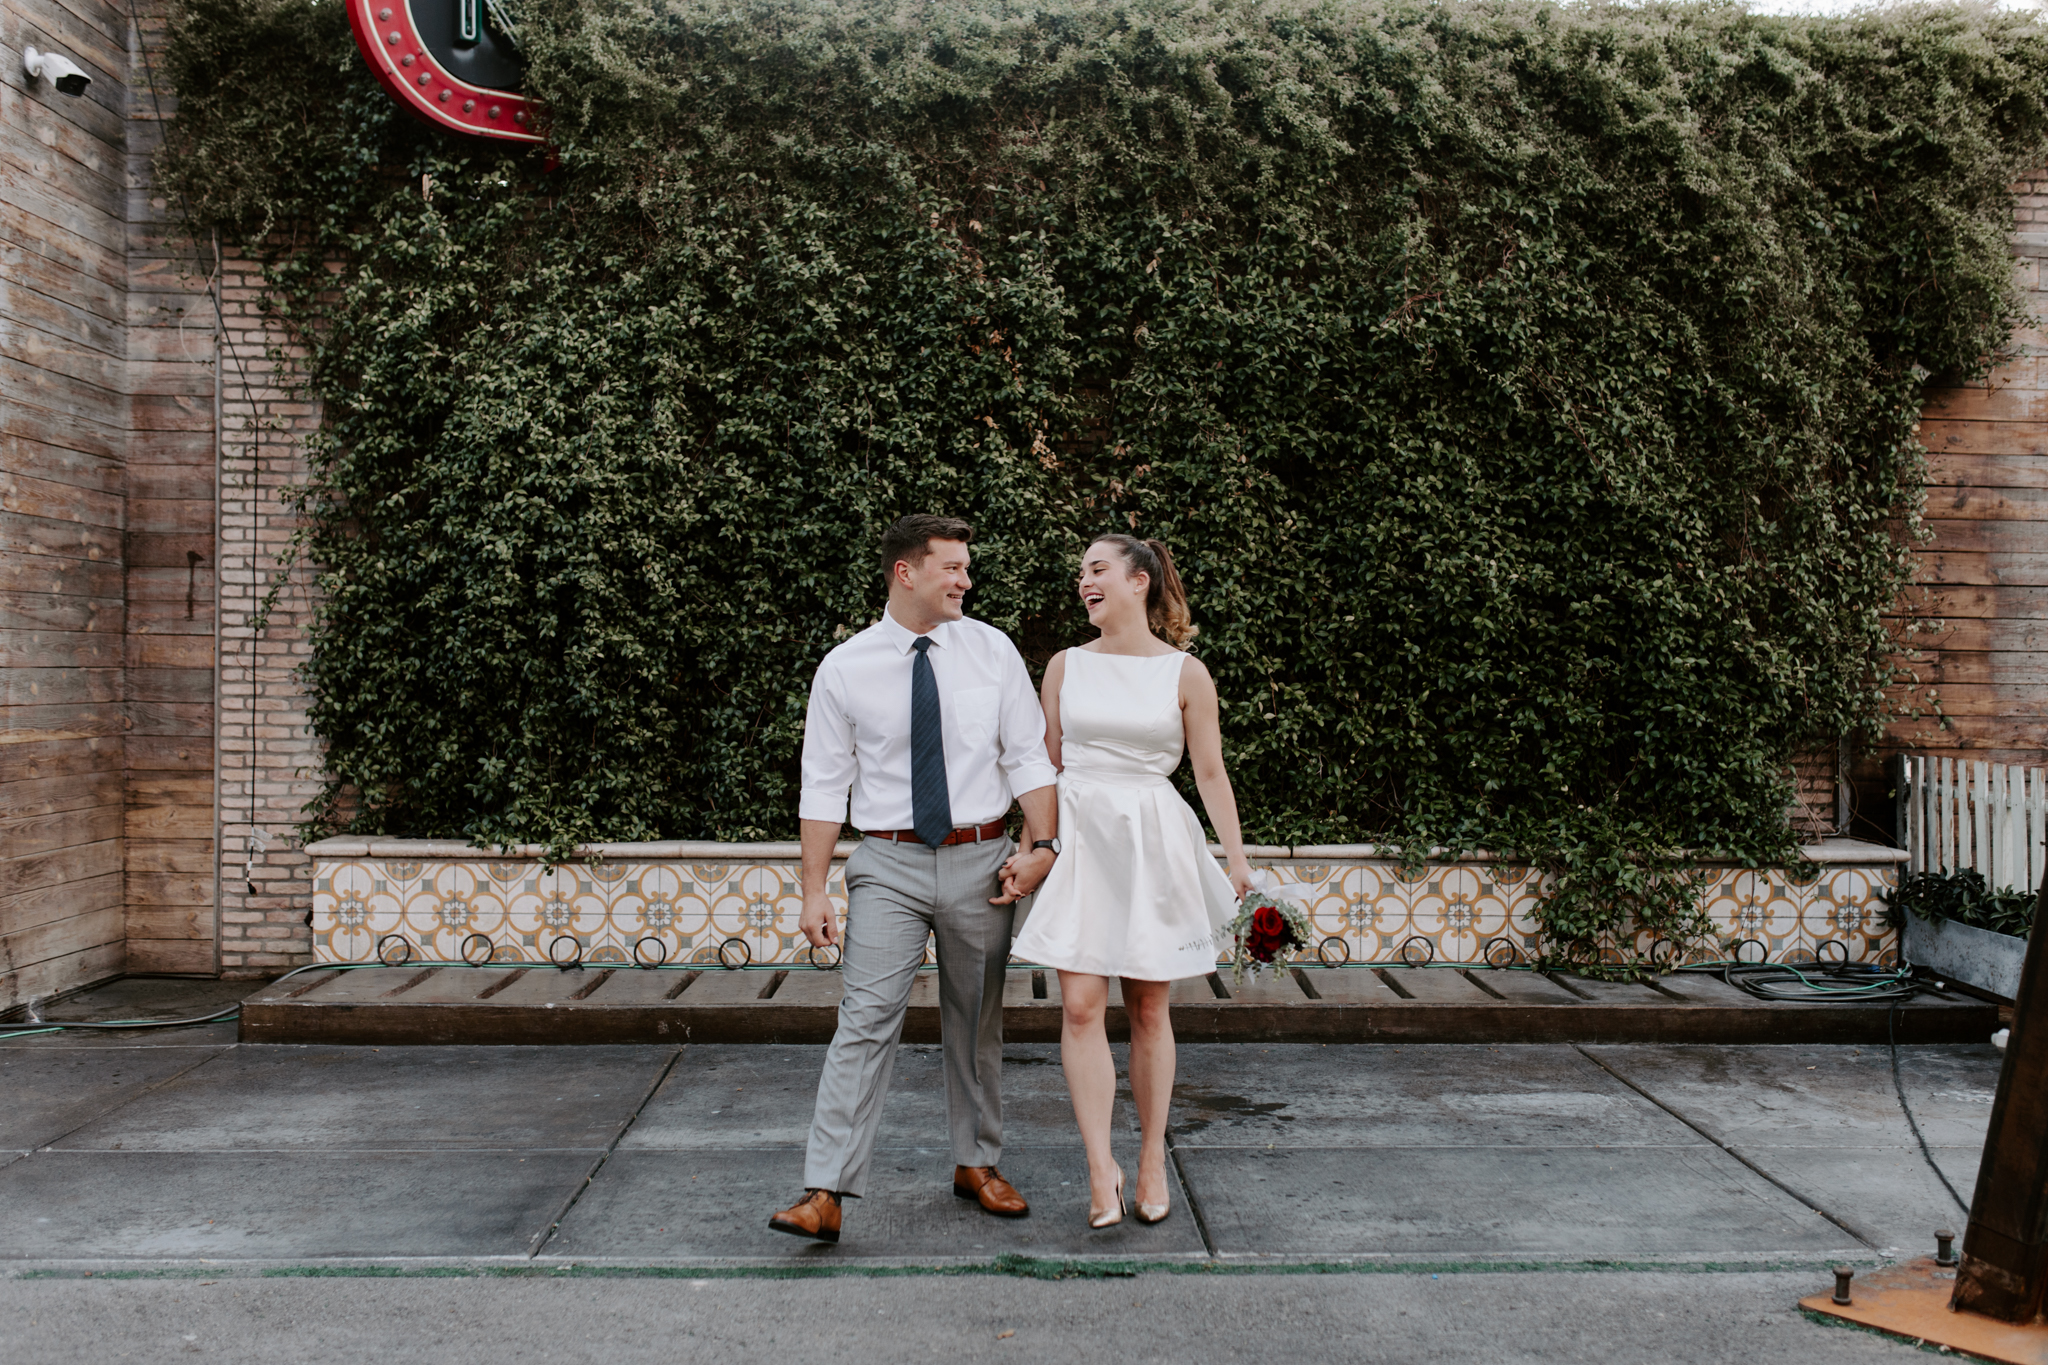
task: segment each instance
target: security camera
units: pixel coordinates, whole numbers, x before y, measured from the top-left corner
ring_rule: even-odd
[[[24,70],[30,78],[45,78],[50,80],[58,91],[70,96],[82,96],[93,79],[66,56],[53,52],[40,53],[31,46],[24,50],[23,61]]]

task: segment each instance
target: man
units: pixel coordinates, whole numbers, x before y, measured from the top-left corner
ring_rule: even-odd
[[[883,619],[829,653],[814,677],[805,734],[800,805],[804,934],[817,947],[839,940],[826,887],[833,846],[848,815],[865,836],[848,861],[842,1004],[820,1082],[806,1157],[805,1198],[769,1220],[775,1230],[829,1242],[839,1241],[843,1198],[863,1195],[909,994],[930,934],[936,942],[955,1194],[1000,1217],[1025,1217],[1029,1205],[1000,1174],[1002,998],[1015,901],[1042,882],[1057,852],[1056,776],[1044,748],[1044,719],[1022,659],[1010,640],[992,627],[964,617],[972,529],[958,518],[917,515],[895,521],[883,535],[880,560],[889,595]],[[1000,870],[1015,850],[1002,829],[1013,798],[1024,810],[1026,847],[1004,882]]]

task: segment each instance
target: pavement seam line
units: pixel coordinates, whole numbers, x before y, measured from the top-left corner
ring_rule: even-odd
[[[1854,1221],[1835,1214],[1801,1191],[1783,1181],[1743,1153],[1675,1108],[1663,1101],[1579,1044],[1572,1044],[1576,1051],[1621,1083],[1704,1138],[1770,1184],[1854,1238],[1874,1252],[1882,1253],[1885,1249],[1884,1240]]]
[[[1920,1128],[1904,1089],[1895,1027],[1896,1019],[1902,1008],[1902,1002],[1895,1001],[1888,1015],[1888,1041],[1890,1053],[1890,1070],[1898,1103],[1927,1166],[1960,1209],[1967,1226],[1972,1212],[1970,1203],[1964,1200],[1937,1162]]]
[[[1206,1253],[1212,1259],[1218,1258],[1219,1254],[1201,1203],[1183,1165],[1179,1149],[1170,1128],[1165,1135],[1165,1145],[1184,1194],[1188,1202],[1190,1214],[1195,1223]]]
[[[683,1046],[677,1046],[664,1066],[652,1081],[639,1102],[621,1124],[581,1182],[533,1240],[527,1258],[537,1257],[559,1231],[560,1225],[594,1181],[616,1148],[677,1065],[683,1053]]]
[[[23,1154],[23,1158],[53,1149],[60,1142],[161,1088],[189,1074],[227,1051],[239,1046],[239,1042],[219,1045],[219,1049],[175,1072],[145,1086],[130,1095],[107,1106],[72,1127],[43,1142],[33,1145]]]

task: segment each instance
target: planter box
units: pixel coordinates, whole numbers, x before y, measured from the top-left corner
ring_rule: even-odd
[[[1904,955],[1912,963],[1925,966],[1946,977],[1991,992],[2009,1001],[2015,998],[2028,940],[1977,928],[1946,919],[1925,920],[1908,912],[1905,917]]]

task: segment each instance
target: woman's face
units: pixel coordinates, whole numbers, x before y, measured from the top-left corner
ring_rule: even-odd
[[[1077,591],[1091,623],[1099,629],[1106,629],[1131,614],[1143,619],[1150,577],[1142,573],[1132,574],[1119,546],[1109,542],[1098,542],[1085,550],[1077,582]]]

